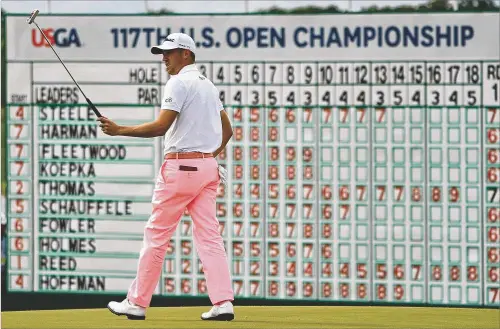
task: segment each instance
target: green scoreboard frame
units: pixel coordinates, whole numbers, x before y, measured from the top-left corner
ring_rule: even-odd
[[[199,58],[197,68],[216,85],[234,127],[233,138],[217,160],[229,170],[228,185],[218,187],[217,213],[228,256],[236,299],[251,298],[377,303],[487,306],[500,307],[500,60],[444,60],[324,61],[302,60],[216,61]],[[61,163],[59,159],[43,157],[45,144],[55,146],[57,141],[44,140],[39,133],[49,125],[74,124],[75,118],[57,116],[45,121],[38,115],[44,106],[83,113],[84,119],[77,124],[90,126],[95,119],[84,104],[8,103],[8,218],[9,222],[8,291],[124,293],[133,277],[142,237],[141,225],[147,220],[146,204],[150,201],[146,185],[140,194],[127,196],[133,210],[114,217],[89,214],[77,216],[50,216],[54,221],[88,228],[84,233],[52,229],[39,213],[45,192],[40,172],[43,163]],[[202,266],[196,254],[189,214],[185,212],[167,250],[161,278],[155,293],[164,296],[207,296]],[[137,165],[135,183],[148,185],[156,174],[162,157],[159,141],[126,144],[109,139],[96,141],[117,147],[122,144],[134,156],[124,162]],[[64,245],[77,238],[86,240],[87,254],[74,247],[68,250],[44,248],[45,239],[55,239]],[[70,178],[65,180],[97,184],[104,191],[105,185],[126,183],[130,177],[118,176],[114,179]],[[103,172],[111,172],[118,161],[93,161]],[[40,267],[42,257],[52,257],[59,265]],[[38,65],[43,62],[10,60],[7,65]],[[108,202],[123,201],[118,195],[96,194]],[[153,103],[144,106],[145,120],[153,118]],[[30,92],[38,84],[55,85],[59,82],[39,82],[31,79]],[[149,84],[161,93],[164,83],[162,79]],[[114,107],[133,108],[140,105],[127,102]],[[116,232],[110,231],[107,225],[118,220]],[[73,65],[85,67],[96,64],[74,61]],[[135,220],[137,230],[124,224]],[[122,251],[117,247],[125,242],[131,244]],[[75,200],[79,198],[51,197],[58,200]],[[82,200],[95,201],[96,197],[84,196]],[[99,65],[117,64],[102,60]],[[89,163],[81,157],[76,163]],[[72,140],[72,144],[90,143]]]

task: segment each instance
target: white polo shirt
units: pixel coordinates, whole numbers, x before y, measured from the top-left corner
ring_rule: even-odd
[[[198,70],[195,64],[184,66],[177,75],[173,75],[166,83],[161,107],[162,110],[173,110],[179,112],[175,120],[165,135],[164,144],[164,154],[175,152],[202,152],[206,153],[213,152],[219,148],[222,142],[222,125],[220,117],[220,111],[224,109],[219,97],[219,92],[212,82],[201,74]]]

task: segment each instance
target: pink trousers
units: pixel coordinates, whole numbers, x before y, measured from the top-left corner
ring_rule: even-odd
[[[157,178],[152,199],[152,213],[145,227],[144,232],[143,246],[140,252],[136,277],[130,286],[127,297],[134,304],[144,307],[148,307],[160,277],[168,244],[177,226],[186,207],[193,220],[193,226],[194,244],[198,255],[202,263],[209,297],[213,304],[228,300],[232,301],[234,297],[228,264],[222,238],[219,233],[219,223],[216,217],[216,193],[220,181],[217,161],[213,158],[202,158],[198,159],[168,159],[164,161]]]

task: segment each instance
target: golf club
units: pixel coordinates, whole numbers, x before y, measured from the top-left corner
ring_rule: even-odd
[[[34,23],[45,39],[53,51],[72,79],[78,88],[85,98],[87,102],[97,116],[98,117],[102,117],[102,116],[98,110],[88,97],[85,94],[79,85],[73,77],[53,47],[51,43],[48,39],[44,32],[43,32],[35,21],[36,16],[39,14],[39,10],[37,9],[32,12],[30,16],[27,20],[28,24],[30,24]]]

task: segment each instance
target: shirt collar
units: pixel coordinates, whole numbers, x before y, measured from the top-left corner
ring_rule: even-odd
[[[190,64],[183,67],[178,73],[179,74],[188,72],[192,71],[196,71],[198,70],[196,66],[196,64],[192,63],[194,64]]]

